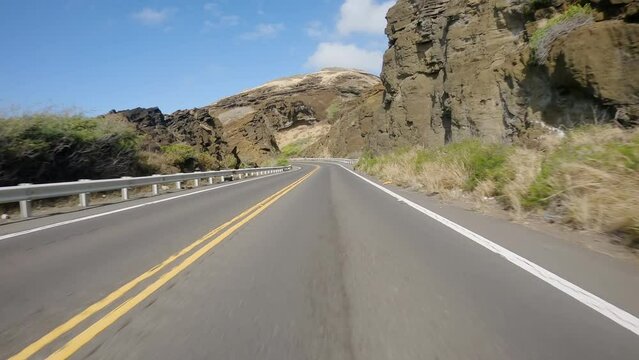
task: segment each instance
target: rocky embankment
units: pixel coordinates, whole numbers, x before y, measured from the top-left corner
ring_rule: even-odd
[[[355,70],[332,68],[315,73],[279,79],[216,102],[208,106],[191,110],[181,110],[166,116],[157,108],[113,111],[104,116],[111,119],[118,119],[134,124],[138,131],[146,136],[146,146],[149,151],[158,151],[161,147],[176,143],[183,143],[215,156],[221,166],[229,156],[235,157],[238,163],[250,166],[266,163],[279,155],[281,149],[294,143],[302,150],[312,145],[329,133],[335,123],[367,94],[382,89],[379,77]],[[363,143],[358,134],[360,140],[349,147],[360,152]]]
[[[477,136],[496,141],[509,141],[530,135],[530,129],[542,127],[546,124],[555,127],[572,127],[581,123],[615,122],[624,126],[638,125],[639,117],[639,55],[639,26],[636,22],[639,6],[637,1],[582,1],[580,6],[563,0],[543,1],[491,0],[456,1],[439,0],[401,0],[389,11],[387,31],[390,46],[384,57],[382,79],[385,89],[382,107],[367,138],[367,147],[373,150],[382,150],[405,144],[432,146],[472,136]]]
[[[210,152],[221,160],[232,151],[247,165],[263,163],[277,156],[281,150],[292,144],[300,154],[310,156],[357,156],[366,151],[381,153],[400,146],[413,145],[432,147],[472,137],[478,137],[495,142],[534,142],[541,134],[590,123],[614,123],[623,127],[632,127],[639,123],[639,48],[639,2],[635,0],[596,1],[484,0],[462,1],[436,0],[398,0],[387,14],[389,47],[384,56],[381,78],[355,70],[333,69],[276,80],[198,109],[178,112],[163,119],[156,109],[134,111],[149,119],[141,120],[129,115],[124,116],[158,142],[186,142]]]
[[[333,68],[310,74],[279,79],[230,97],[220,100],[207,107],[208,111],[223,122],[226,137],[231,145],[238,147],[240,156],[244,162],[257,163],[277,155],[281,149],[291,144],[296,144],[302,149],[314,143],[328,133],[344,111],[354,101],[358,101],[372,89],[379,87],[381,83],[378,77],[356,70]]]
[[[180,110],[170,115],[164,115],[158,107],[146,109],[142,108],[120,111],[113,111],[103,116],[108,119],[124,121],[133,124],[138,133],[144,135],[144,150],[151,152],[160,152],[163,147],[178,143],[182,143],[190,146],[196,151],[211,154],[216,163],[209,166],[216,169],[225,167],[228,157],[237,157],[237,149],[230,147],[224,137],[222,124],[205,109]],[[241,163],[237,160],[236,164]]]

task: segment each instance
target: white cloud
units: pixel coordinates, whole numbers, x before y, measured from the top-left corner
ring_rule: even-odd
[[[345,0],[344,4],[341,6],[339,19],[337,25],[338,32],[342,35],[348,35],[354,33],[383,34],[386,24],[385,16],[390,7],[394,5],[396,1],[387,1],[380,3],[374,0]]]
[[[217,28],[231,27],[239,25],[240,21],[241,20],[239,16],[228,14],[223,11],[218,3],[214,2],[206,3],[203,7],[204,11],[211,14],[211,18],[204,21],[203,31],[206,32],[212,29]]]
[[[216,28],[231,27],[239,25],[240,21],[240,17],[232,15],[224,15],[211,20],[205,20],[204,25],[204,30],[207,31]]]
[[[276,37],[279,33],[285,29],[284,25],[280,23],[264,23],[262,24],[258,24],[253,31],[242,34],[241,38],[245,40],[254,40],[266,38],[271,38]]]
[[[210,3],[206,3],[203,5],[203,9],[206,11],[211,12],[217,15],[220,13],[219,6],[217,3],[212,2]]]
[[[354,68],[375,73],[379,73],[382,65],[383,53],[379,51],[363,49],[353,44],[345,44],[337,42],[332,43],[328,42],[324,42],[319,44],[315,52],[307,61],[306,66],[315,70],[328,67],[335,67]]]
[[[167,21],[173,10],[167,8],[159,10],[147,7],[133,14],[132,13],[132,17],[139,22],[145,25],[158,25],[162,24]]]
[[[315,38],[319,38],[323,37],[327,34],[327,30],[325,26],[319,21],[314,21],[307,24],[305,30],[306,34],[310,37]]]

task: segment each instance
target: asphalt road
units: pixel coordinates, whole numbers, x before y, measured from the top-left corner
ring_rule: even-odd
[[[298,171],[182,193],[179,199],[172,194],[7,225],[0,227],[0,357],[119,359],[617,359],[639,359],[639,335],[633,328],[639,309],[639,268],[635,262],[615,259],[517,225],[442,205],[421,195],[393,190],[418,205],[397,199],[337,165],[306,165]],[[498,250],[493,250],[415,209],[419,204],[527,259],[523,265]],[[106,212],[110,214],[15,236],[10,234]],[[537,272],[539,265],[579,288],[577,293]],[[133,209],[126,208],[160,199],[165,201]],[[614,309],[627,312],[624,319],[614,319]],[[602,302],[586,305],[595,294]]]

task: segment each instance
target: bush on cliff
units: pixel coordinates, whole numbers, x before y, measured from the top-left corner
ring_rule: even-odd
[[[542,65],[546,63],[553,42],[559,38],[584,25],[594,22],[594,16],[595,10],[589,4],[583,5],[575,4],[569,6],[563,13],[552,18],[542,27],[534,32],[530,40],[530,46],[533,51],[533,55],[534,59],[538,64]]]

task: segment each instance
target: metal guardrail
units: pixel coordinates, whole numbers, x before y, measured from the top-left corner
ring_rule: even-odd
[[[24,219],[32,216],[31,201],[35,200],[68,196],[79,195],[81,208],[89,206],[89,197],[90,193],[121,190],[123,200],[129,200],[129,189],[144,186],[152,186],[154,195],[159,195],[161,184],[174,183],[177,190],[182,189],[182,183],[186,181],[194,181],[194,186],[199,188],[201,179],[207,179],[209,184],[213,184],[216,178],[220,178],[220,182],[224,182],[226,177],[232,176],[240,179],[250,177],[278,173],[291,170],[291,165],[281,167],[273,167],[229,170],[200,172],[166,175],[158,175],[142,177],[125,177],[118,179],[92,180],[81,180],[72,182],[41,184],[21,184],[17,186],[0,187],[0,203],[10,203],[19,202],[21,215]]]
[[[359,159],[338,158],[291,158],[290,161],[325,161],[340,162],[352,165],[356,164],[359,160]]]

